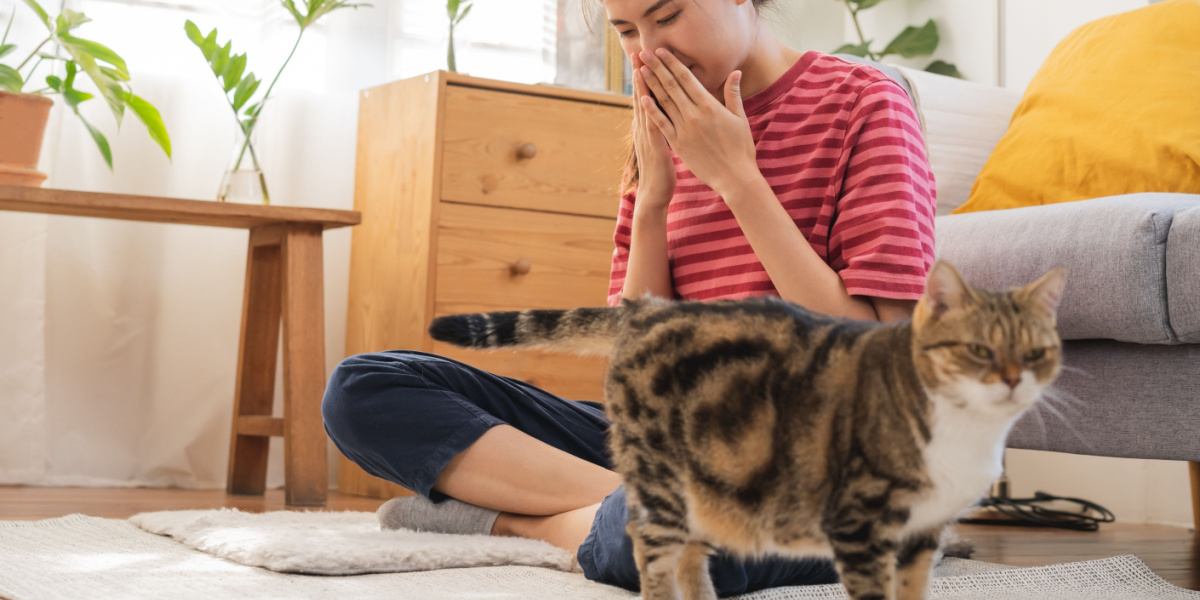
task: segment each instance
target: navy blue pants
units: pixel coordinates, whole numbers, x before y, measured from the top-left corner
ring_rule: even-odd
[[[326,431],[341,452],[369,473],[418,492],[436,502],[447,498],[432,487],[447,464],[492,427],[503,423],[586,461],[612,469],[606,438],[609,422],[600,403],[566,400],[518,380],[492,374],[442,356],[410,351],[390,351],[352,356],[344,360],[332,374],[322,405]],[[627,508],[623,485],[603,500],[588,536],[576,554],[586,578],[636,591],[640,584],[630,541],[625,532]],[[786,559],[740,560],[720,553],[710,560],[710,572],[719,595],[726,596],[777,586],[831,583],[838,580],[831,561],[819,559]]]

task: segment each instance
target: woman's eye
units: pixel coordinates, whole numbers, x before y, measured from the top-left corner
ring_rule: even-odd
[[[656,22],[660,25],[666,25],[674,21],[680,15],[682,11],[677,11],[677,12],[665,18]]]
[[[993,358],[992,351],[986,346],[979,344],[969,344],[968,349],[971,354],[981,359],[990,360]]]
[[[1026,362],[1035,362],[1042,359],[1045,355],[1045,349],[1041,348],[1027,352],[1024,358]]]
[[[618,32],[619,36],[623,38],[632,36],[635,31],[636,30],[628,30],[624,31],[620,31]]]

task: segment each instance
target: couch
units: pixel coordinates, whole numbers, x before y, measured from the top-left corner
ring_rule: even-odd
[[[1041,404],[1014,427],[1008,447],[1116,457],[1186,461],[1190,463],[1193,515],[1200,532],[1200,195],[1154,193],[1136,194],[1022,208],[951,215],[952,210],[967,199],[972,183],[1006,128],[1021,93],[899,67],[881,67],[909,91],[920,114],[938,190],[936,255],[955,264],[971,284],[996,290],[1027,283],[1057,264],[1068,268],[1068,283],[1058,316],[1064,344],[1065,369],[1048,395],[1066,400]]]

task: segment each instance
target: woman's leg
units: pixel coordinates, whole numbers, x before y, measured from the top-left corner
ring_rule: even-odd
[[[510,513],[543,516],[557,515],[596,503],[615,488],[620,480],[611,470],[606,444],[608,422],[598,404],[567,401],[522,382],[492,374],[446,358],[418,352],[394,351],[353,356],[343,361],[331,376],[323,404],[326,430],[341,451],[369,472],[409,488],[438,502],[448,496],[481,506]]]
[[[587,506],[596,505],[621,483],[616,473],[551,446],[509,425],[498,425],[489,430],[447,464],[436,481],[434,489],[461,501],[509,513],[537,516],[562,516]]]

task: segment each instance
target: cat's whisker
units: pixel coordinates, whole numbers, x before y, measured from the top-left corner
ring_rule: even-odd
[[[1064,389],[1052,386],[1043,390],[1043,397],[1049,397],[1066,403],[1082,411],[1083,410],[1089,408],[1089,404],[1085,401],[1074,395]]]
[[[1093,444],[1084,437],[1071,423],[1069,419],[1055,408],[1053,404],[1049,402],[1044,402],[1040,405],[1048,410],[1054,415],[1058,417],[1061,422],[1084,446],[1089,451],[1095,451]]]
[[[1082,402],[1076,399],[1073,401],[1065,397],[1048,392],[1044,392],[1042,396],[1042,402],[1070,412],[1075,415],[1080,415],[1084,413]]]

